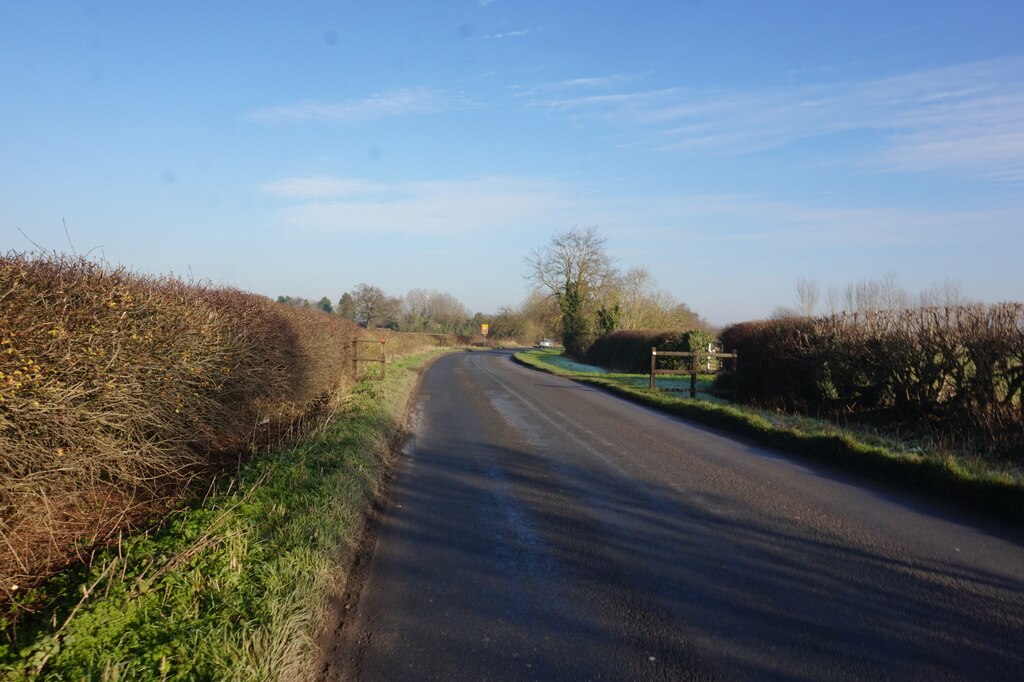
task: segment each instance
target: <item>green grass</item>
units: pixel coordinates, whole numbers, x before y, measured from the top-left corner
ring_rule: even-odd
[[[758,443],[830,464],[842,469],[930,494],[1015,524],[1024,523],[1024,472],[999,466],[984,459],[959,457],[940,451],[932,451],[891,437],[844,428],[823,420],[771,412],[712,399],[700,390],[696,399],[690,399],[688,395],[649,390],[647,375],[620,375],[571,368],[554,350],[532,350],[514,354],[515,359],[526,366],[600,387],[634,401],[705,424],[735,433]],[[701,385],[706,389],[712,377],[702,377]]]
[[[524,363],[542,369],[553,368],[561,371],[566,376],[572,376],[576,378],[598,378],[603,383],[623,387],[632,387],[645,389],[649,387],[649,375],[615,373],[600,367],[577,362],[562,355],[560,350],[555,349],[532,350],[524,355]],[[669,376],[657,376],[657,385],[660,389],[672,392],[683,392],[688,394],[690,387],[690,376]],[[710,392],[714,379],[712,375],[697,374],[697,398],[715,402],[725,402]],[[539,361],[535,364],[532,359]]]
[[[380,485],[419,367],[437,352],[389,363],[386,381],[367,380],[356,385],[337,414],[314,434],[290,448],[254,458],[197,505],[173,514],[158,530],[125,539],[96,557],[91,566],[65,571],[37,589],[21,592],[8,616],[0,622],[5,636],[0,642],[0,678],[58,680],[77,679],[242,680],[309,679],[318,655],[315,638],[323,627],[329,597],[343,587],[345,558],[350,557],[361,535],[368,504]]]

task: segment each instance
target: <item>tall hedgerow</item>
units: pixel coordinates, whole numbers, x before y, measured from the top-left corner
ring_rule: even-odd
[[[359,332],[354,324],[323,313],[288,309],[256,295],[168,278],[149,278],[79,258],[50,255],[7,254],[0,262],[0,477],[0,601],[68,561],[84,557],[95,545],[174,504],[189,488],[190,483],[291,431],[351,379],[351,339]]]
[[[693,330],[626,330],[614,331],[599,338],[591,345],[586,354],[587,361],[593,364],[623,372],[634,373],[644,373],[650,370],[651,348],[657,348],[662,351],[698,352],[706,350],[709,343],[715,342],[712,332],[700,329]],[[659,362],[659,368],[665,369],[682,366],[680,359],[666,358]]]
[[[911,425],[945,434],[948,439],[972,441],[973,446],[1003,452],[1019,463],[1024,463],[1024,303],[889,310],[818,318],[794,318],[736,324],[722,331],[721,340],[726,347],[739,349],[739,372],[735,379],[738,398],[761,406],[845,418],[875,418],[885,422]]]

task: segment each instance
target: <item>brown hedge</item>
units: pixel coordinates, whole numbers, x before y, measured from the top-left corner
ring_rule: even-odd
[[[739,373],[735,378],[738,398],[761,406],[838,417],[868,417],[940,431],[952,439],[970,439],[974,445],[1006,454],[1019,463],[1024,461],[1024,411],[1021,404],[1024,387],[1024,304],[1005,304],[913,309],[741,323],[727,328],[720,334],[724,346],[740,351]]]
[[[297,422],[325,405],[327,398],[351,381],[351,339],[359,332],[354,324],[320,312],[297,310],[248,293],[165,278],[154,279],[80,259],[49,255],[8,254],[0,260],[0,480],[0,601],[9,596],[15,584],[25,585],[124,528],[176,503],[193,479],[293,431]]]
[[[597,339],[589,348],[586,355],[586,361],[592,364],[621,372],[632,373],[645,373],[650,371],[651,348],[655,347],[663,351],[694,351],[705,350],[708,344],[714,340],[712,334],[704,330],[621,330],[609,333]],[[659,362],[659,368],[666,369],[672,368],[679,363],[678,359],[665,358]]]

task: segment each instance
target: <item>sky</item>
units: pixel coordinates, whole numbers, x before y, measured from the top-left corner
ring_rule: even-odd
[[[620,267],[646,266],[659,285],[716,325],[768,316],[776,306],[794,304],[797,278],[814,280],[822,290],[893,273],[909,292],[953,280],[971,300],[1024,301],[1024,4],[1018,0],[859,2],[701,0],[606,2],[511,0],[272,2],[5,2],[0,3],[0,252],[45,249],[81,254],[142,273],[179,275],[265,294],[333,299],[364,281],[399,296],[413,288],[447,290],[475,313],[520,303],[528,292],[526,255],[561,230],[596,225]]]

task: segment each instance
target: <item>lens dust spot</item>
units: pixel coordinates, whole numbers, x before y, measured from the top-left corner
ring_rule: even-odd
[[[382,155],[382,151],[380,147],[376,146],[372,146],[367,150],[367,155],[370,160],[377,161],[381,159]]]
[[[176,182],[177,178],[175,172],[171,170],[164,170],[161,175],[161,179],[163,183],[168,185],[172,185]]]
[[[324,35],[324,42],[329,46],[335,46],[339,41],[339,36],[337,32],[333,30],[327,30]]]

